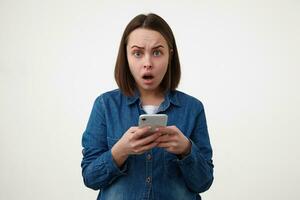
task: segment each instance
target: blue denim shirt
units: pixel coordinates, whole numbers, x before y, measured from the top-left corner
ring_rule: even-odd
[[[114,145],[130,127],[138,125],[138,121],[139,115],[145,113],[141,106],[141,101],[138,93],[131,97],[125,96],[117,89],[100,95],[95,101],[87,126],[82,138],[83,154],[83,159],[81,164],[83,179],[86,186],[95,190],[100,190],[97,200],[186,200],[197,200],[201,199],[199,193],[203,192],[209,189],[213,181],[212,149],[210,143],[207,127],[204,109],[202,103],[195,98],[178,91],[167,92],[164,101],[159,108],[158,113],[163,113],[168,115],[168,126],[174,125],[179,128],[192,143],[191,151],[189,155],[181,159],[174,154],[168,152],[162,148],[155,148],[141,155],[133,155],[129,156],[122,168],[118,168],[112,157],[111,149]]]

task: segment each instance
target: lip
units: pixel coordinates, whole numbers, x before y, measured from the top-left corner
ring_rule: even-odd
[[[154,83],[154,79],[143,79],[143,83],[147,85],[150,85]]]
[[[146,72],[142,74],[142,77],[147,76],[153,76],[154,77],[153,73],[149,72]]]
[[[154,76],[152,73],[146,72],[148,73],[144,73],[141,77],[142,80],[144,84],[149,85],[153,84],[154,82],[155,77]],[[146,76],[152,76],[152,78],[150,79],[148,79],[142,78]]]

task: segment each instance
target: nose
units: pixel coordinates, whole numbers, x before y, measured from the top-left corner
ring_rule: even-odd
[[[151,69],[152,67],[152,65],[146,64],[144,66],[145,69]]]
[[[151,69],[152,68],[152,64],[151,57],[148,55],[144,57],[144,68],[147,69]]]

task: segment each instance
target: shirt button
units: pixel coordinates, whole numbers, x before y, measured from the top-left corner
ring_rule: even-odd
[[[151,160],[152,158],[151,154],[147,154],[147,160]]]
[[[151,183],[151,177],[147,177],[146,181],[147,183]]]

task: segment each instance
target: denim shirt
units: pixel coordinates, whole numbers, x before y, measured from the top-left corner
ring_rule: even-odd
[[[212,149],[210,143],[207,127],[204,109],[202,103],[197,99],[182,92],[176,91],[166,92],[164,101],[159,108],[158,113],[163,113],[168,115],[168,126],[175,125],[191,142],[191,152],[183,158],[180,158],[176,155],[168,152],[162,148],[154,148],[141,155],[130,155],[122,167],[118,168],[112,157],[111,149],[114,145],[131,126],[138,126],[138,119],[140,114],[146,114],[142,108],[139,93],[129,97],[123,95],[119,89],[107,92],[101,95],[95,100],[87,126],[82,138],[83,154],[83,158],[81,163],[83,179],[86,186],[95,190],[100,190],[97,200],[197,200],[201,199],[199,193],[203,192],[209,189],[213,181]]]

